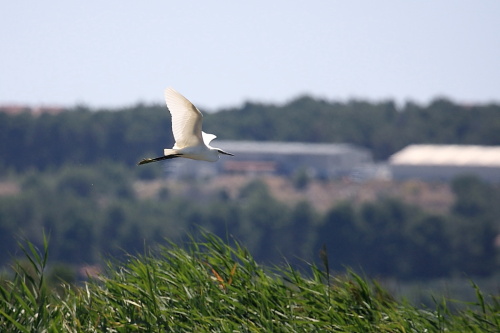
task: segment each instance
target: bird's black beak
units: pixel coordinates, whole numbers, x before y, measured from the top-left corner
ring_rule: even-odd
[[[227,155],[234,156],[233,154],[227,152],[220,149],[218,151],[219,153]]]

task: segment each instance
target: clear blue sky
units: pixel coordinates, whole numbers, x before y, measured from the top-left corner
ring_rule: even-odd
[[[69,106],[81,103],[94,107],[117,107],[143,102],[163,102],[163,88],[171,85],[201,107],[215,110],[221,107],[240,106],[245,100],[282,103],[305,93],[331,100],[346,100],[352,98],[378,100],[390,98],[400,102],[408,100],[425,103],[438,96],[446,96],[455,101],[466,103],[500,101],[500,0],[437,0],[403,1],[399,0],[307,1],[284,0],[268,1],[114,1],[50,1],[2,1],[0,5],[0,104],[58,105]]]

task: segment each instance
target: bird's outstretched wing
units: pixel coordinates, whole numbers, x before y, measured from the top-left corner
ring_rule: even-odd
[[[206,133],[202,131],[202,138],[205,145],[209,146],[210,142],[214,140],[216,137],[216,135],[212,134]]]
[[[202,126],[202,114],[190,101],[172,88],[167,88],[165,91],[165,100],[172,117],[172,130],[175,141],[174,149],[180,149],[185,147],[198,145],[203,143],[201,130]]]

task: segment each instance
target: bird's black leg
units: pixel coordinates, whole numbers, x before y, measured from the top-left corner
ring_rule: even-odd
[[[182,156],[180,155],[182,154],[172,154],[174,155],[162,156],[154,158],[147,158],[142,160],[137,164],[140,165],[155,162],[163,160],[171,159]]]

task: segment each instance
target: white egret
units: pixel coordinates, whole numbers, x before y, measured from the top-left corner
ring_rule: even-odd
[[[226,152],[221,149],[210,146],[210,142],[217,137],[212,134],[208,134],[202,131],[202,114],[191,102],[178,92],[171,88],[165,89],[165,100],[172,117],[172,130],[175,141],[175,143],[172,149],[164,149],[164,155],[156,158],[147,158],[142,160],[137,164],[140,165],[179,157],[212,162],[218,161],[220,154],[235,156],[233,154]]]

